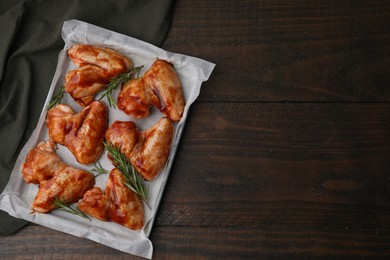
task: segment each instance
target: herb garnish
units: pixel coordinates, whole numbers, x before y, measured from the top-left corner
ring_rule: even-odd
[[[99,101],[103,99],[105,97],[107,97],[107,99],[109,107],[117,108],[116,107],[116,103],[112,95],[114,89],[133,78],[138,78],[140,72],[143,67],[144,66],[140,66],[132,69],[128,72],[123,73],[116,76],[106,85],[106,90],[104,91],[102,95],[99,99]]]
[[[96,178],[97,177],[102,174],[108,174],[109,172],[109,171],[103,168],[99,161],[93,165],[96,167],[94,168],[90,171],[97,173],[94,177]]]
[[[60,104],[64,95],[65,91],[64,85],[62,85],[58,90],[57,92],[52,98],[50,102],[46,108],[46,110],[49,110],[54,107],[58,104]]]
[[[104,143],[104,145],[112,159],[116,168],[121,172],[127,181],[125,185],[140,196],[143,201],[149,206],[147,202],[147,196],[148,190],[145,184],[141,175],[133,166],[128,160],[125,154],[120,151],[120,147],[116,148],[112,143]]]
[[[91,221],[90,217],[79,209],[77,206],[73,205],[67,205],[67,204],[62,198],[62,200],[57,197],[55,197],[55,199],[53,202],[54,205],[60,210],[76,215],[88,220]]]

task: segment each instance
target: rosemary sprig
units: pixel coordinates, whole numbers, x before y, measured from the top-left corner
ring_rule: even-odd
[[[52,108],[58,104],[62,102],[61,101],[64,95],[65,91],[64,85],[62,85],[58,90],[56,94],[53,96],[49,104],[47,105],[46,110],[48,110]]]
[[[125,185],[140,196],[143,201],[149,206],[147,202],[147,197],[148,191],[147,187],[144,182],[142,177],[128,160],[124,154],[120,150],[120,148],[116,148],[113,144],[109,143],[104,143],[104,145],[114,162],[115,167],[121,172],[127,181]]]
[[[96,167],[91,170],[91,171],[98,174],[95,175],[95,178],[102,174],[108,174],[109,172],[109,171],[103,168],[99,161],[93,165]]]
[[[77,215],[81,217],[90,221],[91,221],[90,217],[79,209],[77,206],[73,205],[67,205],[67,204],[62,198],[62,200],[57,197],[55,197],[55,199],[53,202],[53,203],[58,209],[72,214]]]
[[[101,100],[105,97],[107,98],[108,104],[111,107],[116,108],[116,102],[113,97],[112,94],[114,89],[133,78],[138,78],[140,72],[143,67],[144,66],[140,66],[134,68],[128,72],[123,73],[116,76],[106,85],[106,88],[99,100]]]

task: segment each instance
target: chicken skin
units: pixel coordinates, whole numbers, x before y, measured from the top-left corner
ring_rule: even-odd
[[[142,78],[130,80],[122,88],[117,100],[118,108],[134,118],[143,118],[149,114],[149,108],[152,104],[156,107],[173,121],[178,121],[181,119],[184,109],[185,104],[182,86],[179,78],[172,64],[164,60],[156,60]]]
[[[67,53],[70,58],[79,68],[70,71],[66,74],[64,88],[66,92],[70,94],[77,103],[84,107],[89,105],[93,101],[96,94],[105,88],[107,83],[116,75],[129,71],[132,67],[132,61],[127,57],[114,50],[107,48],[83,44],[76,44],[67,50]]]
[[[126,180],[121,172],[115,168],[110,173],[107,183],[105,193],[99,187],[95,187],[85,193],[82,200],[78,204],[78,208],[85,213],[102,221],[112,221],[131,229],[136,230],[141,229],[144,224],[144,207],[140,197],[125,185]]]
[[[55,143],[51,140],[47,142],[40,142],[35,148],[30,150],[26,157],[25,161],[22,166],[22,175],[25,182],[28,183],[38,184],[42,181],[53,177],[54,173],[57,172],[59,168],[61,169],[65,166],[61,160],[55,152]]]
[[[115,211],[115,207],[113,202],[111,198],[106,195],[99,187],[94,187],[89,190],[84,194],[82,199],[77,206],[81,211],[102,221],[111,221],[111,216]]]
[[[106,132],[106,140],[117,148],[120,148],[122,153],[125,154],[135,169],[140,172],[145,180],[151,180],[155,178],[168,159],[169,154],[173,137],[174,130],[172,122],[169,118],[163,117],[156,124],[146,131],[140,132],[138,130],[133,122],[116,121],[110,126]]]
[[[122,89],[118,96],[117,103],[119,108],[127,114],[137,119],[144,118],[149,115],[149,111],[152,103],[152,99],[154,99],[154,103],[158,103],[158,97],[152,92],[150,88],[145,88],[144,80],[141,76],[140,78],[130,80],[124,84]]]
[[[91,64],[99,67],[105,70],[107,75],[111,77],[127,71],[133,66],[132,62],[129,58],[114,50],[109,48],[95,46],[91,45],[81,44],[77,44],[70,47],[67,51],[67,53],[70,58],[76,65],[80,66],[83,64]]]
[[[34,212],[47,213],[55,209],[54,200],[58,198],[69,204],[76,202],[81,199],[84,193],[95,185],[95,179],[93,175],[86,171],[74,168],[61,161],[61,160],[55,152],[55,143],[51,140],[39,143],[35,148],[30,150],[22,167],[22,171],[23,179],[28,183],[39,184],[39,189],[32,203],[32,209]]]
[[[104,145],[103,144],[105,132],[107,128],[107,108],[104,103],[95,100],[94,102],[77,114],[73,110],[70,106],[62,104],[56,106],[48,111],[46,121],[49,135],[55,142],[65,146],[72,152],[78,162],[82,164],[90,164],[96,162],[101,155],[104,149]]]
[[[85,64],[87,65],[81,65],[79,69],[72,70],[67,73],[65,77],[65,83],[64,88],[66,92],[70,94],[77,103],[84,107],[92,103],[94,99],[96,94],[105,88],[110,79],[105,73],[104,69],[97,66],[91,65]]]
[[[184,99],[182,86],[179,78],[172,64],[166,61],[162,60],[156,60],[152,65],[149,70],[145,73],[143,77],[145,82],[145,85],[152,89],[153,93],[155,93],[159,98],[159,103],[153,102],[153,106],[154,105],[165,114],[174,121],[178,121],[182,116],[184,109]]]

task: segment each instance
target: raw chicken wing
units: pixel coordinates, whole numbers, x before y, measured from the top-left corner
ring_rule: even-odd
[[[95,101],[78,114],[76,114],[70,106],[61,104],[49,110],[47,115],[46,122],[48,127],[49,135],[55,142],[66,146],[73,154],[78,162],[82,164],[89,164],[97,161],[104,149],[103,141],[105,132],[107,127],[107,108],[103,102]]]
[[[135,79],[128,82],[124,85],[118,97],[118,108],[122,110],[127,114],[136,118],[141,118],[148,115],[149,106],[152,104],[169,117],[173,121],[178,121],[181,119],[184,109],[185,104],[184,99],[182,86],[179,78],[172,64],[164,60],[156,60],[141,79]]]
[[[51,140],[47,142],[40,142],[35,148],[30,150],[22,167],[22,175],[25,182],[29,183],[38,184],[42,181],[51,178],[54,174],[59,168],[63,169],[63,164],[61,160],[55,152],[55,143]]]
[[[134,230],[137,230],[142,228],[144,224],[144,207],[140,197],[125,185],[126,180],[121,172],[115,168],[110,173],[107,183],[105,192],[104,194],[100,188],[95,187],[85,193],[82,200],[78,204],[79,209],[87,214],[104,221],[113,221]]]
[[[53,202],[57,197],[67,203],[73,203],[81,199],[84,193],[95,185],[95,179],[93,175],[86,171],[74,168],[61,161],[61,160],[55,152],[55,143],[50,140],[47,143],[41,142],[33,149],[27,155],[25,163],[22,166],[22,174],[25,181],[29,183],[39,184],[39,189],[32,204],[32,210],[35,212],[47,213],[56,208]]]
[[[107,48],[82,44],[77,44],[69,48],[67,52],[72,61],[80,67],[68,72],[65,77],[65,91],[71,95],[77,103],[84,107],[88,105],[93,101],[96,94],[106,87],[106,84],[116,75],[129,71],[132,66],[132,61],[127,57],[114,50]]]
[[[95,183],[95,179],[93,175],[88,172],[80,170],[68,166],[57,171],[51,179],[41,181],[38,192],[34,200],[32,207],[33,210],[38,212],[45,213],[51,211],[57,207],[52,202],[57,198],[62,199],[65,203],[70,204],[74,203],[81,199],[84,193],[88,190],[92,188]]]
[[[70,71],[66,74],[65,79],[65,83],[64,88],[66,92],[70,94],[77,103],[84,107],[92,103],[96,94],[105,88],[110,79],[105,73],[104,69],[94,65],[82,65],[80,68]]]
[[[107,196],[104,193],[99,187],[94,187],[89,190],[84,194],[83,199],[79,202],[77,206],[81,210],[85,213],[98,219],[103,221],[107,221],[111,220],[111,216],[115,211],[115,207],[113,201]]]
[[[172,122],[169,118],[163,117],[156,124],[146,131],[140,132],[138,130],[133,122],[116,121],[110,126],[106,133],[106,140],[111,143],[117,148],[121,148],[121,152],[125,154],[132,164],[142,175],[145,180],[152,180],[157,175],[166,162],[168,158],[173,137],[173,126]]]
[[[129,58],[114,50],[109,48],[83,44],[76,44],[71,47],[66,51],[72,61],[77,65],[80,66],[83,64],[90,64],[95,65],[105,70],[107,75],[111,77],[127,71],[133,66],[132,62]]]
[[[143,118],[149,115],[149,111],[154,99],[154,103],[159,103],[158,96],[154,95],[150,88],[146,88],[144,84],[144,80],[141,76],[141,78],[133,79],[125,83],[122,88],[117,100],[118,108],[125,112],[126,114],[130,115],[135,118],[140,119],[138,118]]]

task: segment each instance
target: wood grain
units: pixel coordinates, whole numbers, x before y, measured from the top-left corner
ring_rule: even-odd
[[[177,1],[172,26],[163,47],[169,50],[208,59],[217,65],[209,83],[200,97],[199,101],[292,101],[313,102],[356,101],[373,102],[390,100],[390,89],[386,86],[390,85],[390,45],[390,1],[372,1],[197,1]]]
[[[368,234],[364,231],[349,230],[345,229],[343,234],[330,232],[319,231],[315,232],[302,230],[292,231],[275,231],[264,229],[245,228],[193,227],[176,227],[172,226],[162,227],[156,226],[151,236],[155,248],[154,259],[252,259],[289,258],[293,256],[301,258],[360,258],[364,255],[369,258],[386,258],[390,253],[390,238],[388,234],[379,230],[374,235]],[[35,225],[30,225],[5,240],[0,240],[1,249],[0,256],[4,259],[131,259],[142,259],[138,257],[128,255],[88,240],[65,234]]]
[[[390,228],[390,205],[388,199],[390,188],[390,133],[390,123],[386,120],[390,115],[390,106],[386,104],[258,104],[232,104],[197,104],[191,114],[167,187],[157,221],[157,225],[202,226],[234,226],[300,229],[313,225],[320,229],[331,229],[335,231],[350,226],[375,230]],[[239,116],[252,114],[257,110],[257,116],[253,118]]]

